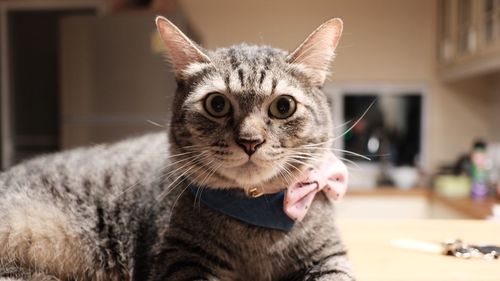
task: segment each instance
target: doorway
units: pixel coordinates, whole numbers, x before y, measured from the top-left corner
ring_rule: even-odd
[[[59,23],[62,18],[72,15],[98,15],[102,10],[101,4],[89,2],[45,1],[5,1],[0,4],[1,33],[1,72],[2,76],[1,101],[1,168],[4,169],[21,161],[39,154],[48,153],[58,150],[60,146],[60,63],[59,59],[60,33]]]

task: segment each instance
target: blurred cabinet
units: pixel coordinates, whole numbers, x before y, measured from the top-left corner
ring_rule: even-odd
[[[23,160],[42,154],[53,152],[60,149],[60,98],[60,86],[59,75],[61,71],[59,54],[60,30],[60,21],[66,17],[80,15],[95,16],[102,13],[104,9],[102,1],[77,1],[55,0],[50,1],[30,0],[19,1],[15,0],[1,0],[0,5],[0,130],[0,170],[11,166]]]
[[[439,72],[440,76],[443,80],[452,81],[489,73],[500,71],[500,0],[440,0],[438,5],[438,52]]]
[[[61,145],[63,149],[96,143],[110,142],[152,131],[164,130],[170,115],[170,105],[175,92],[176,85],[173,74],[157,46],[158,37],[154,23],[155,14],[147,12],[141,13],[129,13],[111,14],[98,17],[92,16],[76,16],[66,17],[61,23],[61,71],[60,75],[61,87]],[[192,38],[197,39],[186,18],[177,12],[165,15]]]

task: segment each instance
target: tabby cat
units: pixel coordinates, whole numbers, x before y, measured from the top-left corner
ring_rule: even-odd
[[[231,195],[226,203],[231,203],[233,198],[251,198],[256,193],[276,194],[296,180],[309,167],[316,165],[328,151],[333,138],[329,109],[325,95],[321,91],[342,30],[342,21],[338,19],[329,20],[319,27],[292,53],[265,46],[238,45],[213,51],[204,50],[189,39],[167,19],[158,16],[156,23],[174,72],[178,86],[173,103],[169,134],[151,134],[112,144],[104,144],[36,158],[14,167],[0,175],[0,280],[320,280],[353,280],[353,275],[333,220],[333,206],[323,192],[318,192],[305,218],[286,230],[258,226],[236,219],[208,206],[201,198],[218,190]]]

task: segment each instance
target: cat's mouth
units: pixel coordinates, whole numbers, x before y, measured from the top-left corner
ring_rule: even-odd
[[[250,157],[245,163],[240,166],[240,168],[251,169],[259,168],[257,164],[253,161],[252,160]]]
[[[274,176],[276,172],[273,168],[262,165],[258,159],[253,159],[253,157],[247,157],[246,159],[241,161],[239,165],[235,165],[231,168],[223,169],[222,173],[227,177],[233,180],[240,186],[245,187],[258,185],[263,183],[267,181]]]

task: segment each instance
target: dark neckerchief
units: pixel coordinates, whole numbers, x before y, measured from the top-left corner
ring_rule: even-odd
[[[294,225],[294,221],[283,211],[284,197],[284,191],[272,194],[265,194],[256,198],[251,198],[246,196],[242,190],[223,190],[207,188],[199,189],[196,187],[191,187],[190,190],[196,197],[208,207],[235,219],[245,222],[252,225],[267,228],[284,231],[290,231]]]

